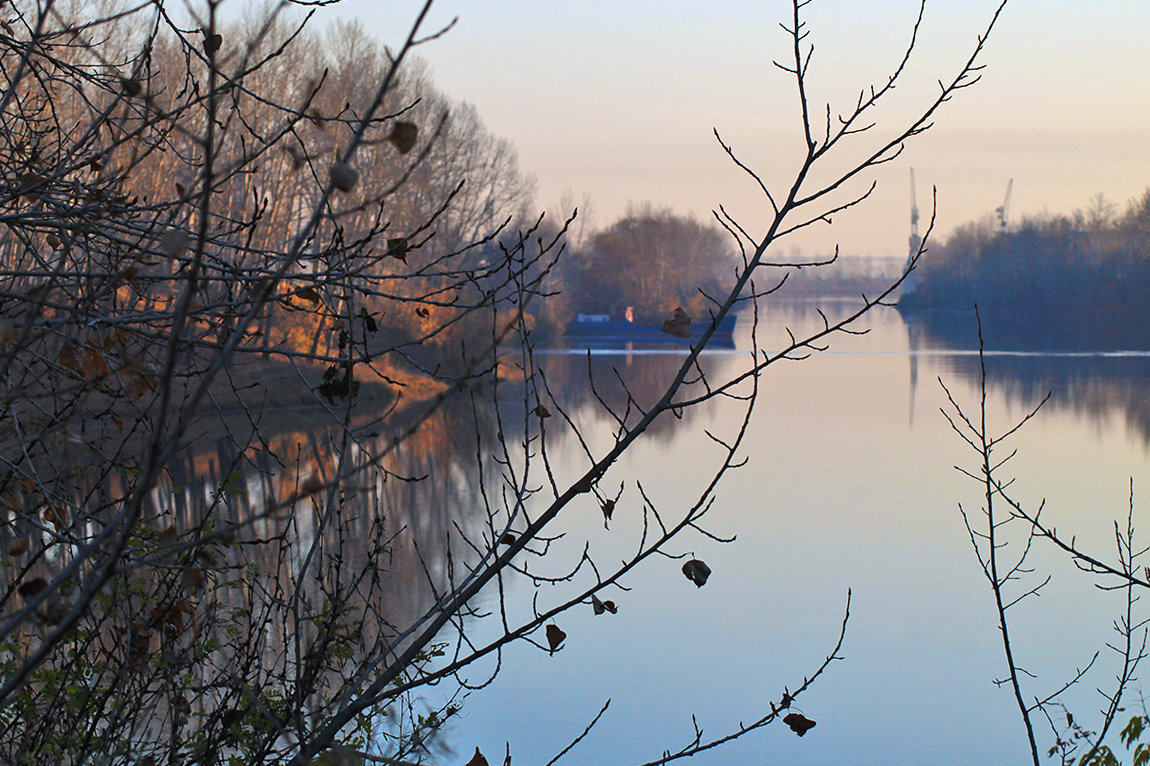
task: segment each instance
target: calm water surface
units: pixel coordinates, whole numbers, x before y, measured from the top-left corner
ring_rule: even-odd
[[[970,348],[955,349],[886,309],[873,314],[868,335],[835,339],[831,349],[802,362],[776,365],[766,374],[744,453],[750,462],[723,482],[707,529],[738,540],[724,545],[698,534],[684,538],[676,551],[706,559],[715,573],[700,590],[680,574],[681,560],[655,559],[625,582],[631,590],[615,594],[620,613],[594,617],[589,608],[561,619],[569,639],[554,657],[524,645],[506,652],[497,680],[469,697],[447,740],[463,764],[478,745],[493,764],[509,741],[514,763],[545,763],[582,731],[608,698],[611,709],[563,762],[619,764],[648,761],[691,740],[693,715],[707,737],[758,717],[820,663],[834,645],[849,589],[854,593],[844,654],[797,704],[818,725],[801,740],[780,723],[691,761],[704,764],[1022,763],[1028,758],[1024,735],[1008,689],[992,683],[1005,672],[993,603],[957,507],[980,508],[980,487],[954,470],[955,465],[977,468],[977,458],[950,430],[938,409],[946,403],[938,377],[976,414],[979,361]],[[1052,401],[1011,441],[1019,453],[1009,464],[1016,496],[1034,506],[1046,498],[1048,520],[1095,551],[1112,553],[1114,518],[1125,519],[1133,477],[1137,522],[1145,518],[1148,466],[1150,360],[1142,353],[1097,353],[997,352],[987,356],[990,423],[1004,431],[1052,391]],[[1043,546],[1037,546],[1030,585],[1051,574],[1046,590],[1011,611],[1019,662],[1038,678],[1026,680],[1029,698],[1050,694],[1101,649],[1095,668],[1064,700],[1086,727],[1096,723],[1103,701],[1094,689],[1110,685],[1117,666],[1104,647],[1122,602]],[[696,498],[720,457],[703,430],[732,437],[742,412],[738,407],[720,404],[659,428],[606,476],[606,487],[628,487],[609,531],[592,502],[568,510],[558,556],[574,562],[585,540],[604,562],[621,559],[633,544],[639,516],[636,481],[670,514]],[[615,367],[641,391],[668,376],[680,353],[597,349],[592,364],[599,374]],[[759,338],[767,347],[822,321],[804,305],[790,305],[767,312]],[[607,446],[611,429],[585,392],[572,382],[569,403],[593,445]],[[555,351],[540,356],[556,381],[587,367],[587,357]],[[738,349],[707,357],[716,375],[741,363]],[[525,582],[512,582],[509,601],[528,611],[533,589]],[[579,466],[575,440],[558,442],[553,461]]]

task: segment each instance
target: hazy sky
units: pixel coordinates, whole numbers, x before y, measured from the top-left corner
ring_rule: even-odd
[[[650,202],[705,217],[721,203],[753,231],[765,221],[766,204],[755,186],[727,161],[711,134],[714,127],[780,192],[795,168],[800,115],[791,79],[770,64],[788,53],[786,36],[777,26],[791,11],[781,0],[498,0],[441,0],[435,5],[428,30],[458,16],[459,23],[447,36],[420,49],[444,92],[474,103],[491,131],[515,142],[523,169],[537,176],[540,207],[555,208],[566,191],[577,203],[589,196],[594,224],[605,225],[621,214],[629,202]],[[994,212],[1013,177],[1011,218],[1043,211],[1070,212],[1099,192],[1122,204],[1150,186],[1150,45],[1150,4],[1143,0],[1011,0],[988,45],[982,82],[942,109],[934,130],[909,145],[902,158],[878,172],[879,187],[869,204],[779,247],[801,246],[806,252],[827,250],[838,243],[847,254],[903,255],[909,230],[909,168],[916,168],[919,203],[927,218],[931,185],[938,186],[940,230]],[[815,0],[807,9],[814,48],[811,103],[821,111],[829,101],[836,114],[852,104],[860,89],[881,83],[902,54],[917,10],[916,0]],[[935,94],[938,80],[954,76],[995,7],[991,0],[931,0],[920,37],[920,55],[868,141],[879,139]],[[392,47],[400,43],[420,4],[414,0],[344,0],[340,13],[359,18],[371,33]]]

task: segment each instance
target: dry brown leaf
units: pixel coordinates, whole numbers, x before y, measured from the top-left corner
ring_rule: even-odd
[[[618,610],[616,604],[610,600],[602,601],[592,594],[592,601],[593,611],[595,615],[600,615],[607,611],[612,614],[616,614]]]
[[[336,188],[343,192],[349,192],[354,188],[358,181],[358,173],[347,164],[340,162],[336,162],[331,167],[329,171],[330,177],[333,184]]]
[[[59,533],[63,533],[67,528],[67,522],[66,511],[52,506],[46,506],[42,513],[44,520],[52,524]]]
[[[109,372],[109,368],[105,356],[99,350],[92,348],[85,349],[85,354],[82,366],[82,373],[90,380],[95,380],[106,376]]]
[[[26,539],[17,539],[10,543],[7,549],[8,555],[13,557],[21,555],[27,551],[29,547],[29,541]]]
[[[710,567],[702,561],[697,559],[692,559],[684,564],[682,568],[684,575],[698,587],[705,585],[711,573]]]
[[[205,29],[203,32],[205,38],[203,44],[203,48],[205,52],[209,56],[218,51],[222,45],[222,35],[218,33],[210,34]]]
[[[387,247],[386,256],[395,258],[406,263],[406,257],[410,248],[408,240],[402,236],[397,238],[389,238],[387,241]]]
[[[196,567],[191,567],[182,571],[181,576],[181,582],[186,590],[193,591],[202,588],[205,581],[205,575],[203,569]]]
[[[483,756],[478,747],[476,747],[474,755],[472,757],[465,766],[489,766],[488,762],[484,756]]]
[[[387,140],[395,147],[400,154],[406,154],[411,151],[415,144],[418,136],[418,128],[414,123],[405,121],[398,121],[393,126]]]
[[[31,580],[21,583],[17,589],[20,595],[26,598],[34,596],[44,590],[48,584],[46,580],[42,577],[38,577]]]
[[[664,321],[661,330],[664,333],[683,339],[689,339],[691,334],[691,318],[681,307],[677,307],[674,311],[671,318]]]
[[[567,634],[555,624],[548,624],[545,631],[549,648],[552,653],[558,649],[565,639]]]
[[[784,717],[783,721],[800,737],[804,736],[807,731],[816,726],[816,722],[810,719],[806,718],[802,713],[791,713]]]
[[[42,190],[39,186],[44,183],[44,178],[35,172],[29,172],[22,175],[19,180],[20,194],[32,198],[39,198]]]

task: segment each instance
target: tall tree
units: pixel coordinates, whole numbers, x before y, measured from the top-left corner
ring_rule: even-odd
[[[654,318],[668,314],[677,306],[699,313],[706,310],[706,295],[717,296],[734,278],[737,261],[731,237],[716,225],[706,225],[689,216],[678,215],[668,208],[657,209],[649,204],[630,208],[624,217],[590,236],[584,248],[576,252],[561,272],[565,288],[570,290],[573,305],[580,310],[621,314],[624,307],[633,306],[639,316]]]

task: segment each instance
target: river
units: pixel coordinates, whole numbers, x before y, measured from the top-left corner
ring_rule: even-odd
[[[483,687],[469,694],[439,738],[438,763],[464,764],[477,747],[496,764],[509,744],[514,763],[545,764],[580,734],[609,698],[611,706],[564,763],[641,764],[689,744],[695,719],[706,740],[759,717],[816,669],[835,645],[850,591],[850,615],[840,656],[795,704],[816,726],[800,739],[780,721],[692,760],[702,764],[1019,763],[1028,759],[1026,740],[1010,690],[994,685],[1006,672],[993,597],[958,508],[978,520],[982,488],[954,468],[978,469],[978,457],[951,429],[939,409],[948,406],[940,377],[970,415],[977,416],[980,370],[972,316],[952,318],[948,330],[880,308],[868,317],[865,334],[839,336],[804,361],[781,361],[766,368],[740,456],[747,463],[723,478],[703,528],[728,543],[688,530],[668,552],[706,561],[713,574],[698,588],[680,570],[686,558],[653,557],[607,593],[619,612],[596,615],[588,604],[557,618],[567,638],[554,654],[522,642],[505,648],[498,668],[491,657],[468,669],[466,680]],[[1014,495],[1033,509],[1045,499],[1044,519],[1089,550],[1113,558],[1115,520],[1125,521],[1133,479],[1136,525],[1144,516],[1150,437],[1150,352],[1141,349],[1013,346],[1010,339],[989,337],[986,364],[990,431],[1007,431],[1049,392],[1051,400],[1008,443]],[[509,384],[507,397],[471,408],[461,396],[435,411],[385,464],[392,475],[358,482],[365,506],[346,505],[321,570],[330,581],[376,566],[389,574],[361,601],[374,626],[364,638],[401,630],[426,609],[451,572],[472,555],[462,537],[490,539],[482,500],[498,510],[506,467],[491,438],[501,421],[513,445],[519,396]],[[721,400],[660,421],[600,480],[600,492],[620,498],[608,525],[594,496],[583,495],[558,519],[565,536],[550,543],[546,559],[523,557],[537,574],[561,575],[587,552],[605,570],[634,551],[644,519],[640,488],[667,519],[694,503],[723,457],[709,436],[732,440],[744,414],[744,402]],[[1010,609],[1011,629],[1028,699],[1048,696],[1102,651],[1090,673],[1063,697],[1079,722],[1093,728],[1119,665],[1105,646],[1124,601],[1038,540],[1015,595],[1052,576],[1040,594]],[[585,447],[598,456],[611,446],[613,423],[602,406],[625,407],[622,379],[639,403],[653,401],[684,357],[681,346],[537,348],[534,361],[545,370],[554,416],[547,419],[549,464],[561,489],[588,466]],[[294,411],[272,421],[280,431],[242,462],[222,438],[218,449],[190,453],[157,491],[158,508],[172,499],[177,522],[190,526],[221,487],[237,520],[315,477],[337,473],[343,433]],[[813,302],[770,303],[760,314],[759,342],[769,350],[822,324]],[[570,596],[570,582],[537,587],[521,576],[502,581],[507,620],[513,624]],[[706,353],[701,367],[713,381],[747,364],[751,337],[744,315],[732,346]],[[304,564],[315,521],[305,505],[286,529],[299,540],[296,560],[268,554],[260,565],[282,578]],[[478,602],[497,617],[464,622],[475,642],[498,638],[499,591],[490,588]],[[368,420],[349,459],[360,462],[391,437]],[[426,691],[415,708],[443,705],[445,684]],[[293,637],[269,633],[267,652],[279,657]],[[1016,524],[1004,531],[1013,554],[1026,539]],[[272,537],[278,521],[257,521],[252,534]],[[400,412],[382,430],[408,428]],[[1054,742],[1041,718],[1040,745]],[[849,306],[823,302],[831,317]],[[532,487],[548,483],[536,465]]]
[[[684,745],[693,737],[692,715],[708,738],[758,717],[817,667],[835,643],[850,589],[850,617],[841,656],[796,704],[817,726],[800,739],[780,722],[691,761],[704,764],[1018,763],[1028,759],[1025,735],[1009,688],[993,684],[1006,674],[993,599],[959,512],[959,503],[977,517],[981,487],[955,470],[957,464],[977,471],[979,457],[956,436],[940,412],[946,401],[940,377],[972,416],[978,414],[978,355],[970,345],[958,349],[889,308],[872,313],[866,335],[837,338],[829,349],[801,362],[773,365],[766,371],[746,444],[747,465],[724,479],[706,528],[738,539],[726,545],[696,534],[675,549],[707,561],[714,573],[701,589],[680,574],[681,560],[657,559],[627,579],[617,615],[569,614],[562,621],[569,638],[554,656],[522,644],[506,651],[498,678],[469,698],[446,738],[462,764],[478,745],[494,764],[509,741],[514,763],[545,763],[579,734],[609,698],[610,709],[564,760],[574,763],[641,763]],[[1150,355],[1141,350],[988,352],[988,417],[992,432],[1009,429],[1051,390],[1051,400],[1009,443],[1019,451],[1006,467],[1016,496],[1035,508],[1045,497],[1047,521],[1092,550],[1112,555],[1115,519],[1125,521],[1133,478],[1136,524],[1144,515],[1148,454]],[[1044,590],[1009,611],[1019,663],[1036,677],[1022,679],[1028,700],[1052,693],[1102,650],[1092,671],[1063,697],[1078,721],[1091,728],[1119,665],[1105,647],[1123,602],[1044,545],[1035,544],[1023,590],[1052,575]],[[626,457],[616,473],[670,511],[696,497],[720,456],[703,431],[732,435],[742,411],[735,403],[722,403],[650,436]],[[606,561],[626,551],[641,513],[634,503],[621,503],[609,530],[592,507],[566,519],[567,555],[575,558],[584,540]],[[629,379],[657,378],[682,352],[632,348],[594,350],[596,370],[615,366]],[[809,303],[776,304],[761,317],[760,340],[767,347],[822,321]],[[748,339],[745,326],[732,349],[707,357],[717,375],[744,362]],[[547,369],[568,370],[574,357],[586,368],[585,350],[539,352]],[[605,439],[611,426],[588,404],[577,408],[578,423]],[[527,613],[532,588],[513,581],[508,601]],[[1054,741],[1041,718],[1040,746]],[[1025,540],[1013,530],[1011,553]]]

